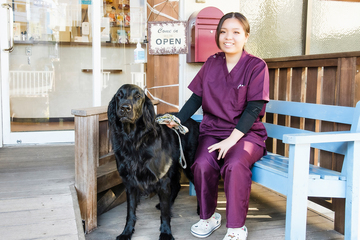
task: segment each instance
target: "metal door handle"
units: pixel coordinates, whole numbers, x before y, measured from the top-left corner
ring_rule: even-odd
[[[13,29],[13,10],[10,4],[5,3],[5,4],[0,5],[4,8],[6,8],[8,13],[7,18],[8,34],[9,48],[3,50],[5,51],[12,52],[14,50],[14,46]]]

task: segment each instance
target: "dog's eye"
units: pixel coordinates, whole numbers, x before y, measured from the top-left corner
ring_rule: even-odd
[[[121,100],[124,96],[124,93],[122,92],[121,91],[118,95],[118,96]]]
[[[138,93],[139,94],[135,94],[134,98],[135,96],[135,99],[137,99],[141,98],[141,95]]]

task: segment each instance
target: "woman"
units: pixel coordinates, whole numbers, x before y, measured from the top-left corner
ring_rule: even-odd
[[[224,179],[224,189],[227,201],[226,205],[227,233],[223,240],[246,239],[247,235],[247,229],[245,223],[247,213],[251,187],[251,166],[266,153],[264,141],[267,137],[266,131],[261,121],[265,111],[265,105],[269,100],[269,81],[267,65],[263,60],[247,53],[244,48],[250,33],[250,27],[246,17],[239,13],[228,13],[220,19],[216,32],[216,42],[221,52],[209,57],[188,87],[193,93],[177,116],[182,123],[195,113],[201,105],[203,109],[203,119],[200,125],[199,145],[197,150],[195,162],[191,168],[194,174],[194,184],[200,207],[200,221],[191,227],[191,233],[195,236],[201,238],[209,236],[212,232],[220,227],[221,221],[221,215],[215,212],[217,203],[219,174]],[[172,122],[168,126],[173,128],[177,124]]]

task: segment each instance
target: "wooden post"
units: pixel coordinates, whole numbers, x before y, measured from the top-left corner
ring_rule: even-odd
[[[82,218],[85,222],[85,231],[89,232],[97,227],[97,164],[99,157],[99,122],[98,115],[94,115],[86,117],[75,116],[75,186],[77,190],[81,214]]]
[[[146,72],[147,74],[147,87],[150,88],[156,86],[160,86],[178,84],[179,82],[179,56],[174,54],[175,55],[151,55],[147,54],[147,68]],[[156,97],[172,104],[179,105],[179,87],[175,86],[176,87],[171,87],[148,90]],[[152,0],[147,0],[150,6],[161,4],[155,9],[165,14],[174,18],[178,19],[178,2],[174,1]],[[157,113],[162,113],[174,111],[178,111],[178,109],[160,102],[157,108]],[[152,12],[148,8],[148,15],[149,21],[172,21],[169,19]]]
[[[356,57],[350,58],[338,58],[339,90],[338,105],[349,106],[354,106],[355,89],[356,89],[355,85],[356,63]],[[345,233],[345,227],[344,223],[345,219],[345,199],[339,199],[335,198],[332,200],[333,204],[333,209],[335,213],[334,225],[334,229],[339,232],[343,234]],[[342,166],[343,165],[337,162],[336,165],[336,170],[341,171]],[[338,126],[338,130],[342,130],[343,126]]]

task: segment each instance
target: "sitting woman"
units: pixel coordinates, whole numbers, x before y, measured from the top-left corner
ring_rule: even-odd
[[[216,45],[223,51],[209,57],[188,87],[193,93],[189,99],[177,115],[180,121],[184,122],[190,117],[202,106],[203,110],[203,119],[200,126],[199,144],[195,158],[195,162],[191,168],[194,175],[194,184],[200,207],[200,220],[191,227],[191,233],[195,236],[201,238],[206,237],[221,226],[221,215],[215,212],[217,204],[219,177],[220,173],[224,181],[224,189],[227,201],[226,205],[227,233],[223,240],[245,240],[248,234],[245,222],[248,209],[251,186],[251,166],[266,153],[265,142],[267,135],[265,128],[261,121],[265,111],[265,105],[269,100],[269,79],[267,65],[263,60],[248,53],[244,50],[244,46],[248,39],[250,32],[250,27],[246,17],[239,13],[228,13],[220,19],[216,32]],[[167,127],[173,127],[178,125],[174,122],[170,122]]]

